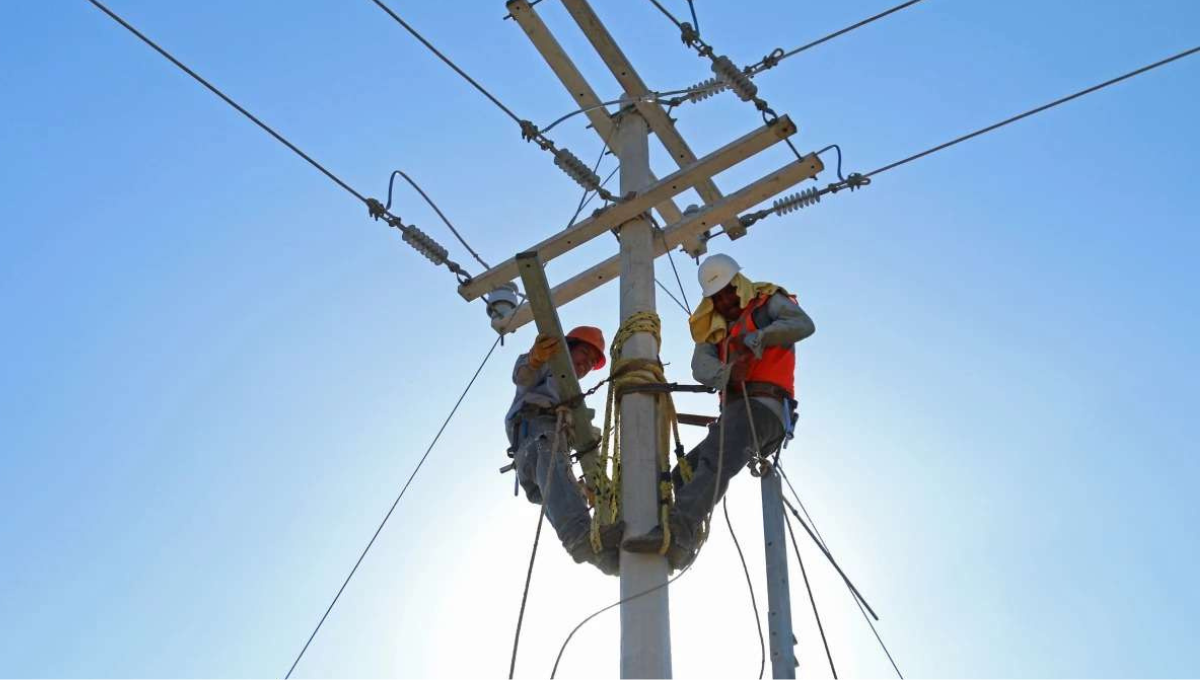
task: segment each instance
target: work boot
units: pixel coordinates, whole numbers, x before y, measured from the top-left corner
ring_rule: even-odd
[[[666,555],[673,570],[680,570],[690,565],[694,560],[697,552],[695,544],[696,540],[696,525],[672,510],[669,520],[671,531],[671,539]],[[626,537],[621,544],[622,549],[632,553],[651,554],[659,554],[663,541],[663,531],[661,525],[657,525],[644,534]]]
[[[606,575],[619,575],[619,551],[618,547],[624,530],[624,521],[610,525],[602,526],[600,532],[601,550],[598,554],[593,550],[590,539],[590,533],[585,533],[565,546],[568,552],[576,563],[590,563]]]

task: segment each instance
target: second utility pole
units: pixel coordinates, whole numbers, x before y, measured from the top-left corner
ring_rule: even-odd
[[[669,572],[666,558],[659,555],[622,552],[620,576],[622,600],[657,587],[654,591],[621,604],[621,678],[670,678],[671,674],[669,603],[667,581]],[[652,394],[625,394],[620,400],[622,464],[620,492],[626,535],[641,535],[658,525],[658,468],[657,401]],[[623,322],[637,312],[655,312],[654,235],[649,219],[637,217],[620,226],[620,315]],[[647,122],[631,108],[619,114],[616,146],[620,162],[620,190],[622,195],[643,190],[650,182]],[[656,339],[649,333],[638,333],[626,340],[620,357],[657,360],[658,350]]]

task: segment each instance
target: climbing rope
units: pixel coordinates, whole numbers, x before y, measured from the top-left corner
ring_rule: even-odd
[[[596,500],[591,529],[591,544],[596,553],[601,551],[600,531],[602,526],[616,523],[621,518],[620,489],[621,469],[620,410],[617,406],[620,398],[626,394],[637,392],[642,388],[663,386],[667,383],[662,363],[658,359],[620,358],[626,342],[637,333],[648,333],[654,338],[656,350],[661,346],[661,321],[655,312],[637,312],[624,319],[610,347],[610,354],[614,359],[610,372],[605,407],[604,424],[598,461],[599,474],[590,481]],[[663,541],[658,553],[665,555],[670,545],[669,511],[673,501],[673,486],[671,481],[670,438],[674,437],[677,462],[685,482],[691,481],[692,471],[684,456],[677,415],[670,391],[656,391],[653,396],[659,400],[656,454],[659,467],[659,521],[663,531]]]

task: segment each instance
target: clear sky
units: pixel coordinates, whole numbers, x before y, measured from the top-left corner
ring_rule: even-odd
[[[12,4],[0,26],[0,200],[6,211],[0,262],[0,498],[0,676],[282,676],[494,337],[480,305],[462,302],[447,271],[430,266],[347,195],[83,1]],[[869,189],[756,225],[749,238],[712,244],[739,259],[749,275],[793,289],[819,329],[799,350],[802,423],[784,462],[834,552],[882,617],[880,628],[905,673],[914,677],[1200,675],[1196,451],[1198,193],[1191,178],[1200,141],[1200,57],[1183,61],[879,177]],[[368,1],[110,1],[113,7],[366,194],[382,197],[391,169],[412,173],[485,257],[498,262],[563,226],[580,192],[502,115]],[[869,170],[980,126],[1200,43],[1200,6],[1190,0],[928,1],[794,58],[758,79],[763,96],[798,123],[802,151],[840,143],[848,170]],[[495,470],[505,462],[501,418],[511,396],[510,364],[533,337],[526,328],[499,349],[298,669],[298,676],[465,677],[504,675],[536,513]],[[516,25],[503,20],[503,2],[396,3],[394,7],[521,115],[545,123],[570,110],[571,101]],[[720,522],[695,569],[670,591],[677,677],[751,676],[759,653],[744,581],[728,532]],[[697,2],[704,37],[741,64],[806,42],[890,6],[891,2]],[[550,540],[539,557],[518,672],[545,676],[569,627],[617,594],[616,581],[576,565]],[[593,2],[652,88],[677,88],[709,76],[648,1]],[[891,671],[845,591],[807,543],[804,553],[841,675],[885,677]],[[728,95],[678,109],[679,127],[702,154],[757,126],[754,110]],[[562,678],[616,674],[618,617],[608,613],[586,628],[564,657]],[[763,602],[758,487],[742,474],[728,499]],[[604,97],[620,92],[560,5],[550,0],[537,8]],[[800,580],[792,582],[803,677],[828,675]],[[660,297],[669,378],[686,381],[690,347],[682,313]],[[611,285],[562,310],[564,323],[617,327],[616,288]],[[465,266],[471,260],[411,191],[399,190],[397,212],[439,238]],[[776,147],[717,178],[727,192],[789,161]],[[612,239],[600,239],[548,268],[553,282],[616,251]],[[591,160],[600,142],[578,117],[555,131],[554,138]],[[698,297],[692,262],[677,258],[690,299]],[[691,398],[681,409],[712,414],[713,399]]]

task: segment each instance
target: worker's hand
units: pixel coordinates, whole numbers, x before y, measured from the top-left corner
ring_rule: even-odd
[[[559,343],[557,338],[548,334],[542,333],[537,336],[534,344],[529,353],[529,363],[530,367],[535,369],[539,368],[544,364],[558,351]]]
[[[748,376],[751,362],[753,355],[749,352],[744,352],[733,356],[729,366],[729,376],[727,385],[730,385],[739,387],[745,381]]]
[[[761,331],[754,331],[738,337],[742,340],[742,344],[748,351],[752,352],[755,358],[761,359],[763,351],[763,337]]]

